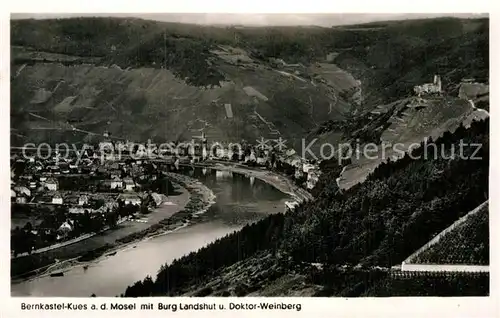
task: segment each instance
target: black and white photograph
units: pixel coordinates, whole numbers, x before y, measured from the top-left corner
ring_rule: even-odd
[[[171,13],[11,13],[10,23],[10,297],[326,297],[349,298],[380,297],[486,297],[490,295],[490,221],[489,217],[490,129],[490,21],[488,13],[319,13],[315,14]],[[301,304],[282,302],[261,305],[292,312],[301,311]],[[183,310],[178,303],[162,303],[163,311]],[[215,303],[200,304],[210,315]]]

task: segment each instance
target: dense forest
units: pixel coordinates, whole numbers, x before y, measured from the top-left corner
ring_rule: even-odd
[[[396,265],[442,230],[486,200],[488,196],[489,121],[475,122],[469,130],[461,126],[453,133],[446,133],[433,143],[443,150],[444,157],[413,159],[408,155],[396,162],[388,162],[378,167],[365,182],[356,186],[345,192],[340,192],[333,180],[338,174],[338,166],[325,172],[320,179],[319,191],[315,201],[303,204],[285,215],[279,214],[270,216],[263,220],[225,237],[160,269],[155,280],[150,277],[129,287],[123,296],[174,295],[187,291],[190,286],[202,285],[205,279],[223,268],[252,257],[262,250],[272,254],[278,267],[285,271],[296,270],[299,264],[322,263],[324,268],[320,273],[324,278],[325,293],[332,295],[343,294],[328,286],[328,277],[341,275],[340,279],[346,279],[347,275],[332,271],[332,267],[345,266],[369,269],[375,267],[387,268]],[[360,295],[376,284],[380,294],[389,293],[392,285],[397,290],[402,289],[398,279],[377,283],[388,277],[366,269],[371,279],[354,271],[347,281],[351,287],[361,284],[369,284],[349,292],[351,296]],[[438,285],[448,290],[439,294],[452,292],[450,285],[465,284],[473,278],[441,278]],[[465,144],[481,143],[481,148],[475,155],[482,160],[469,160],[476,147],[464,147],[462,155],[458,155],[458,146],[461,141]],[[484,282],[468,293],[485,294],[484,275],[479,277]],[[415,279],[416,294],[425,294],[422,280]],[[423,153],[427,143],[412,152],[413,158]],[[424,276],[423,281],[431,279]]]

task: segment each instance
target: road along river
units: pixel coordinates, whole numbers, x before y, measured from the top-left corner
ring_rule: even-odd
[[[285,203],[290,197],[268,184],[252,176],[247,176],[229,171],[222,171],[204,168],[183,168],[182,173],[199,180],[212,190],[216,196],[215,203],[203,214],[198,215],[199,220],[192,225],[187,226],[167,234],[146,239],[123,247],[114,255],[107,254],[87,264],[78,264],[64,270],[64,277],[52,277],[45,275],[11,285],[11,296],[20,296],[87,297],[93,294],[100,296],[115,296],[124,292],[127,286],[150,275],[155,278],[157,272],[162,265],[198,249],[217,239],[239,229],[247,224],[258,220],[269,214],[284,211]]]

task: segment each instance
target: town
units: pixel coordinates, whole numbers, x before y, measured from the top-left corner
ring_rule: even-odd
[[[207,140],[203,133],[197,145],[193,140],[191,144],[177,145],[176,149],[167,153],[154,144],[140,144],[128,142],[114,142],[107,131],[103,135],[103,141],[96,145],[86,146],[83,153],[69,152],[63,155],[58,150],[51,155],[35,156],[33,149],[28,150],[24,149],[22,153],[12,151],[11,162],[11,252],[14,257],[40,252],[84,239],[93,235],[110,229],[128,220],[139,222],[147,214],[152,212],[173,190],[172,184],[162,172],[179,170],[181,166],[205,165],[220,162],[244,165],[249,168],[266,169],[283,174],[300,186],[308,190],[313,189],[320,175],[318,164],[303,159],[293,150],[280,151],[276,149],[268,149],[244,143],[240,150],[225,147],[221,144],[212,151],[207,151]],[[287,202],[285,209],[294,209],[294,202]]]

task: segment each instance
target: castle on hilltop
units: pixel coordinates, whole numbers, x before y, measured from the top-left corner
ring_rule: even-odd
[[[420,97],[423,95],[440,94],[442,93],[442,86],[441,79],[439,75],[435,75],[433,83],[426,83],[422,85],[416,86],[414,88],[414,92],[418,95],[416,96]]]

